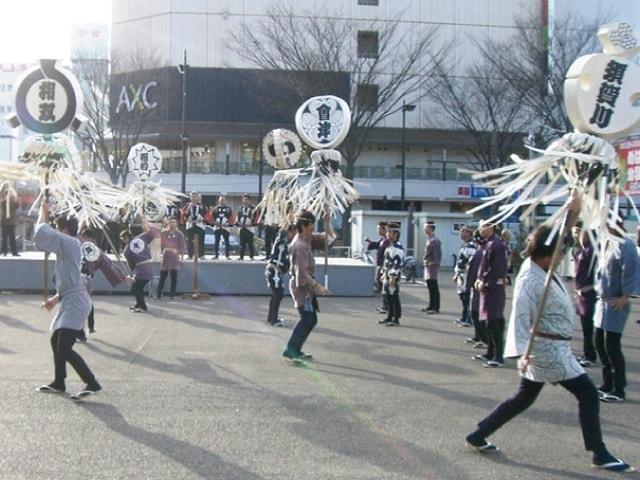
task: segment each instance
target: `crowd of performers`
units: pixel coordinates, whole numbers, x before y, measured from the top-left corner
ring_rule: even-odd
[[[545,383],[560,384],[574,395],[578,401],[585,450],[592,452],[592,466],[613,471],[634,471],[633,467],[609,453],[602,439],[599,416],[599,402],[616,403],[625,402],[626,368],[621,346],[621,338],[630,310],[630,297],[637,293],[640,280],[640,226],[635,243],[625,236],[616,248],[606,248],[607,253],[599,273],[590,239],[594,237],[583,230],[579,224],[573,227],[573,237],[547,243],[551,228],[543,225],[529,235],[526,248],[522,255],[526,256],[515,283],[511,315],[508,325],[505,318],[506,288],[511,285],[510,244],[511,232],[494,223],[480,221],[479,227],[462,226],[460,230],[461,247],[457,256],[453,279],[461,304],[461,317],[454,321],[461,327],[472,327],[473,334],[465,342],[486,352],[470,357],[490,370],[504,367],[506,358],[520,358],[521,383],[515,395],[497,406],[466,438],[467,446],[483,453],[495,452],[499,449],[486,438],[533,404]],[[375,281],[382,293],[382,306],[376,310],[386,316],[377,323],[387,326],[398,326],[401,315],[399,280],[405,268],[404,250],[400,242],[400,229],[397,223],[379,222],[377,242],[365,237],[369,249],[377,250]],[[571,295],[556,272],[532,344],[532,351],[525,361],[523,357],[537,308],[540,302],[556,241],[566,242],[575,263],[575,294]],[[431,314],[439,314],[438,270],[441,256],[440,243],[435,235],[436,225],[429,221],[425,226],[424,276],[429,303],[422,311]],[[574,356],[570,343],[576,315],[580,318],[583,335],[583,351]],[[596,387],[583,368],[593,366],[599,359],[602,369],[602,384]],[[567,209],[580,210],[580,200],[573,198],[567,202]],[[621,223],[618,229],[609,232],[620,237]]]
[[[456,321],[461,327],[473,327],[473,335],[466,340],[473,347],[487,350],[472,357],[485,367],[496,369],[505,366],[505,358],[520,357],[521,380],[516,395],[498,405],[466,438],[468,446],[485,454],[499,449],[486,438],[533,404],[545,383],[560,384],[577,398],[585,448],[593,453],[592,466],[612,470],[627,471],[634,468],[609,453],[602,439],[598,402],[617,403],[625,401],[626,371],[621,339],[630,308],[629,299],[638,292],[640,266],[637,245],[629,238],[621,238],[618,248],[607,249],[602,270],[598,273],[590,236],[577,225],[573,228],[573,243],[570,238],[546,242],[550,227],[539,227],[528,237],[526,257],[515,282],[511,316],[508,326],[505,317],[506,289],[510,283],[508,233],[492,222],[481,221],[477,230],[465,225],[460,230],[461,245],[453,276],[461,304],[461,316]],[[129,270],[128,275],[96,245],[94,233],[79,226],[73,217],[61,217],[50,222],[47,208],[42,206],[35,228],[35,243],[39,249],[56,254],[55,274],[56,294],[42,302],[47,311],[58,306],[52,325],[51,343],[55,369],[53,381],[38,388],[40,392],[58,393],[66,391],[66,362],[71,365],[86,385],[74,398],[96,394],[102,388],[92,371],[74,348],[75,342],[86,340],[85,323],[92,334],[96,331],[91,298],[91,279],[99,269],[112,285],[128,282],[136,302],[130,308],[136,313],[148,312],[144,290],[155,274],[150,244],[160,238],[163,255],[159,285],[152,296],[162,298],[165,282],[170,277],[170,298],[176,298],[177,272],[188,251],[188,238],[178,229],[178,220],[170,215],[162,231],[145,221],[121,231],[119,236]],[[312,355],[303,351],[303,346],[318,321],[318,295],[330,295],[330,291],[317,280],[314,252],[325,250],[335,239],[329,216],[324,218],[324,233],[315,233],[316,219],[310,212],[304,211],[277,230],[265,269],[266,284],[272,293],[266,322],[275,327],[287,327],[278,313],[284,293],[284,277],[289,274],[289,288],[298,317],[282,356],[289,361],[300,362],[311,359]],[[366,240],[377,250],[376,282],[382,291],[383,305],[377,310],[385,316],[379,323],[389,327],[399,327],[402,314],[400,282],[405,269],[405,257],[400,224],[380,222],[377,241]],[[540,304],[545,275],[552,260],[552,252],[557,241],[573,244],[570,250],[576,265],[574,302],[560,278],[555,274],[530,354],[525,361],[522,356],[536,308]],[[428,222],[423,229],[427,238],[424,257],[425,275],[429,304],[423,310],[432,315],[439,314],[439,291],[437,283],[441,253],[434,222]],[[570,344],[576,312],[579,316],[583,334],[583,351],[574,356]],[[597,388],[583,369],[599,361],[602,368],[602,384]],[[568,208],[580,208],[574,197],[568,203]],[[227,207],[222,196],[218,207]],[[620,237],[619,230],[610,231]]]

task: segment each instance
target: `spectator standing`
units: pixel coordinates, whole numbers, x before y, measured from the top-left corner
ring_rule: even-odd
[[[213,209],[214,233],[214,259],[219,259],[219,252],[220,238],[223,237],[225,244],[225,256],[228,261],[230,259],[229,228],[233,223],[233,212],[230,206],[227,205],[225,196],[220,196],[218,200],[218,205]]]
[[[8,190],[5,197],[0,204],[1,213],[0,211],[2,234],[2,253],[5,257],[10,249],[13,256],[21,256],[18,252],[16,241],[16,228],[18,224],[18,217],[17,213],[18,207],[18,203],[14,193]]]
[[[251,202],[250,194],[246,193],[242,197],[242,204],[237,213],[237,224],[240,228],[240,246],[239,259],[242,260],[244,259],[245,250],[248,250],[250,260],[254,260],[255,252],[254,239],[256,222],[255,221],[255,207]]]
[[[204,259],[204,240],[205,228],[204,221],[205,209],[201,202],[201,198],[198,192],[194,191],[190,193],[190,202],[183,207],[183,213],[185,218],[186,224],[188,255],[189,259],[193,258],[194,254],[198,255],[200,259]],[[198,240],[198,252],[194,252],[194,244],[196,237]]]
[[[435,222],[427,221],[424,227],[424,231],[426,236],[425,253],[423,258],[424,272],[424,276],[429,296],[428,307],[421,309],[429,314],[435,314],[439,313],[440,307],[440,294],[438,282],[438,278],[442,256],[441,243],[435,234],[436,226]]]

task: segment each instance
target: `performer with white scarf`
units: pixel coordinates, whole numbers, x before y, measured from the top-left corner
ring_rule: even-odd
[[[574,313],[571,297],[557,275],[553,276],[537,330],[530,355],[526,358],[526,351],[533,323],[543,296],[548,269],[553,271],[552,260],[556,242],[565,240],[554,234],[549,245],[547,239],[553,235],[551,227],[543,225],[533,233],[526,250],[530,257],[524,263],[516,280],[513,298],[513,305],[507,336],[506,357],[520,357],[521,382],[516,395],[502,402],[484,419],[478,423],[478,428],[466,437],[467,445],[483,453],[494,452],[499,449],[486,439],[506,423],[531,406],[546,383],[559,384],[573,394],[579,401],[579,417],[586,450],[593,452],[592,467],[615,471],[634,471],[633,467],[609,453],[603,441],[600,425],[598,391],[571,351],[571,337],[574,327]],[[574,194],[567,202],[567,210],[580,211],[580,198]]]

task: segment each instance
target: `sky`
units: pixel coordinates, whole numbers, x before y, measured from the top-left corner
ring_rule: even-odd
[[[75,24],[111,23],[111,0],[3,0],[0,9],[2,20],[0,30],[0,63],[15,62],[24,62],[31,63],[38,58],[47,58],[68,59],[70,50],[71,26]]]

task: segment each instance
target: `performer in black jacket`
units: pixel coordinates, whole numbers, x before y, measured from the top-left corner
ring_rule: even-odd
[[[280,230],[279,230],[268,261],[265,271],[265,275],[268,286],[272,292],[267,321],[271,326],[284,327],[288,326],[283,319],[278,317],[279,307],[284,294],[283,276],[289,272],[290,266],[289,250],[288,247],[296,232],[295,225],[283,226]]]
[[[204,219],[205,210],[201,202],[201,198],[198,192],[194,191],[190,193],[190,202],[183,207],[183,214],[186,220],[187,244],[189,260],[194,256],[194,240],[197,236],[199,242],[198,251],[198,255],[200,259],[204,259],[204,236],[205,232]]]

